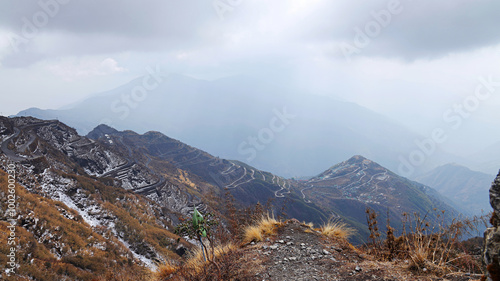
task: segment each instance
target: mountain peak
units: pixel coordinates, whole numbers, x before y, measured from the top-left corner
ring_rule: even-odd
[[[87,138],[88,137],[92,139],[97,139],[107,134],[114,134],[119,132],[115,129],[105,124],[100,124],[87,134]]]
[[[314,202],[320,205],[327,206],[342,205],[338,212],[340,216],[345,215],[341,209],[349,210],[349,215],[362,219],[367,206],[380,210],[390,208],[393,216],[400,217],[403,212],[415,212],[424,213],[434,208],[448,210],[454,214],[458,213],[452,208],[429,197],[434,197],[431,189],[420,184],[408,180],[397,175],[379,164],[360,155],[356,155],[347,160],[335,165],[321,174],[305,182],[306,187],[301,190],[302,195],[306,202]],[[413,198],[427,198],[424,203],[418,202]]]
[[[365,162],[369,163],[374,162],[370,160],[361,155],[354,155],[354,156],[350,158],[345,162],[352,163],[361,162]]]
[[[467,172],[474,172],[474,171],[467,167],[459,164],[457,163],[448,163],[443,165],[442,165],[436,168],[436,169],[441,170],[447,170],[451,169],[456,170],[456,169]]]

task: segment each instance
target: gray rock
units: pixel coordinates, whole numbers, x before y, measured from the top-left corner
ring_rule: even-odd
[[[328,250],[323,249],[323,253],[324,255],[328,255],[331,253],[327,251]]]
[[[500,215],[500,173],[499,173],[492,184],[492,185],[489,191],[490,199],[490,203],[497,216]]]
[[[487,266],[496,262],[498,267],[499,265],[500,258],[500,229],[497,227],[491,227],[486,230],[484,234],[484,245],[485,243],[484,252],[484,261]],[[488,276],[489,278],[489,273]],[[487,279],[490,280],[492,279]]]
[[[492,220],[493,227],[487,229],[484,234],[484,251],[483,255],[485,264],[496,269],[496,270],[500,269],[500,173],[499,173],[492,184],[489,192],[490,198],[490,203],[494,211],[493,215]],[[495,276],[491,276],[491,274],[487,273],[488,280],[495,279]]]

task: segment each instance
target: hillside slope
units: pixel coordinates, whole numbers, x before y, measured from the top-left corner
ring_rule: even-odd
[[[65,276],[71,280],[90,280],[92,276],[106,272],[105,266],[121,271],[121,265],[128,264],[130,271],[142,272],[146,267],[154,268],[157,262],[180,258],[176,251],[191,246],[170,231],[184,209],[190,209],[184,201],[181,208],[167,208],[132,191],[157,184],[160,180],[142,165],[132,162],[118,151],[107,149],[101,144],[76,134],[75,130],[57,121],[43,121],[32,118],[10,118],[0,117],[0,138],[1,142],[0,167],[3,171],[14,171],[16,177],[8,179],[15,180],[17,205],[15,205],[18,237],[17,262],[20,266],[16,272],[26,276],[50,276],[43,280],[63,280]],[[5,175],[2,171],[2,194],[7,195]],[[2,222],[7,221],[8,212],[1,212]],[[180,202],[185,196],[178,194],[172,198]],[[2,208],[7,205],[7,196],[2,196]]]
[[[447,164],[436,168],[418,177],[417,180],[418,181],[432,187],[445,196],[456,202],[471,214],[476,215],[480,215],[491,211],[489,200],[488,191],[495,176],[479,172],[473,171],[463,166],[452,164]]]
[[[27,164],[8,164],[15,171],[16,179],[20,184],[15,185],[16,196],[15,217],[6,212],[0,214],[1,241],[7,241],[7,235],[15,235],[15,259],[16,267],[13,273],[2,270],[0,274],[2,280],[20,280],[21,276],[42,280],[91,280],[96,276],[114,273],[135,276],[136,280],[143,280],[147,267],[154,268],[156,262],[162,262],[168,259],[181,259],[176,253],[176,249],[190,247],[188,243],[178,243],[178,237],[169,231],[170,225],[159,207],[136,195],[119,188],[108,186],[95,179],[48,169],[41,175],[34,174]],[[0,192],[4,195],[0,199],[1,206],[8,206],[7,197],[7,174],[0,169]],[[7,255],[12,252],[8,243],[1,243],[0,248],[0,263],[7,265]],[[1,168],[7,170],[8,160],[1,156]],[[6,227],[17,224],[14,230]]]

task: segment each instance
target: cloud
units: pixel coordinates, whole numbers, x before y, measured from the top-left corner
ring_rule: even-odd
[[[109,75],[126,71],[126,69],[122,67],[118,66],[118,62],[112,58],[106,58],[101,61],[94,59],[84,58],[80,59],[72,58],[70,59],[66,59],[55,64],[47,66],[47,69],[56,75],[62,77],[66,81],[72,81],[78,79],[85,78],[91,76],[102,76]]]
[[[360,55],[411,60],[423,58],[430,59],[454,52],[462,52],[500,43],[500,18],[496,15],[500,8],[500,2],[492,0],[446,0],[440,1],[378,0],[370,1],[350,0],[326,1],[280,0],[271,2],[262,0],[243,0],[229,10],[224,11],[224,20],[220,19],[212,1],[191,0],[177,1],[89,0],[85,1],[67,0],[7,0],[0,2],[0,28],[29,41],[19,43],[19,47],[30,46],[19,54],[12,54],[4,59],[4,66],[25,66],[45,57],[99,55],[123,52],[193,52],[215,54],[228,60],[248,60],[246,56],[258,53],[262,56],[280,55],[291,46],[295,49],[301,45],[315,48],[319,52],[325,52],[342,58],[339,45],[343,43],[353,44],[356,35],[355,28],[365,30],[367,24],[375,20],[375,16],[396,2],[403,9],[400,13],[392,15],[389,24],[383,27],[375,38],[370,38],[370,44],[362,49]],[[289,53],[291,57],[301,57],[301,53]]]
[[[305,36],[310,40],[315,39],[328,47],[326,51],[339,57],[343,56],[339,46],[344,43],[356,46],[355,42],[361,30],[370,42],[361,48],[360,56],[394,58],[400,58],[411,61],[418,59],[434,59],[455,52],[464,52],[500,43],[500,31],[497,27],[500,23],[498,12],[500,8],[500,2],[492,0],[480,0],[476,1],[458,0],[433,1],[427,0],[419,1],[401,0],[371,1],[367,4],[356,1],[341,1],[322,8],[313,16],[318,19],[332,19],[323,21],[317,20],[312,22],[308,29],[315,31]],[[398,7],[398,13],[387,13],[391,5]],[[340,8],[343,14],[338,14]]]

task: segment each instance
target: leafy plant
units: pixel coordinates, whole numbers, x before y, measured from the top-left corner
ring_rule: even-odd
[[[205,245],[202,238],[207,238],[211,247],[213,252],[213,243],[210,234],[210,229],[219,223],[213,218],[215,216],[211,213],[207,213],[205,219],[195,206],[194,210],[192,220],[186,221],[177,226],[174,232],[180,236],[187,236],[192,239],[195,239],[200,242],[200,246],[205,260],[206,261],[205,253],[208,253],[207,247]]]

